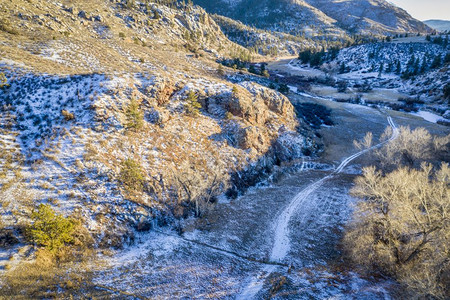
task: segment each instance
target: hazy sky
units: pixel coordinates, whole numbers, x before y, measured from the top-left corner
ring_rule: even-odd
[[[450,0],[387,0],[404,9],[415,18],[420,20],[437,19],[450,20]]]

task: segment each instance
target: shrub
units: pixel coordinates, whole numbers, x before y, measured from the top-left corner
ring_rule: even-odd
[[[234,85],[232,89],[232,95],[235,97],[237,97],[239,93],[239,91],[237,87],[237,86]]]
[[[269,70],[263,70],[261,73],[261,75],[267,78],[271,77],[270,76],[269,72],[267,71]]]
[[[200,112],[201,105],[198,101],[198,96],[192,91],[190,91],[187,98],[186,102],[184,106],[185,110],[188,115],[194,116],[198,116]]]
[[[126,3],[126,7],[129,9],[131,9],[135,7],[135,5],[136,5],[134,0],[127,0]]]
[[[65,120],[68,121],[74,120],[75,118],[74,114],[69,112],[70,111],[64,110],[62,110],[61,113]]]
[[[362,93],[366,93],[371,91],[372,89],[373,91],[373,88],[370,83],[366,80],[358,87],[358,91]]]
[[[290,88],[285,84],[280,84],[278,88],[278,91],[281,93],[286,95],[289,94],[290,90]]]
[[[348,85],[347,81],[341,80],[343,81],[338,81],[337,85],[337,89],[339,93],[343,93],[347,90],[348,86]]]
[[[317,104],[313,103],[298,103],[294,105],[298,118],[302,118],[305,122],[317,130],[323,124],[330,126],[334,124],[331,118],[331,110],[322,105]]]
[[[120,183],[124,186],[125,190],[129,192],[135,192],[143,190],[145,177],[144,172],[141,167],[139,163],[132,159],[125,159],[121,164],[121,170],[119,175],[119,179]]]
[[[0,88],[5,87],[3,86],[8,86],[7,81],[7,79],[4,73],[0,73]]]
[[[10,34],[17,35],[19,34],[19,31],[16,29],[12,27],[11,23],[7,20],[0,20],[0,30],[6,32]]]
[[[222,77],[223,76],[225,75],[225,72],[223,67],[222,64],[219,64],[217,70],[217,74]]]
[[[65,245],[74,241],[75,229],[76,225],[74,220],[70,218],[66,218],[63,216],[58,214],[52,209],[50,205],[41,204],[31,215],[33,222],[28,229],[28,233],[31,240],[38,245],[44,247],[51,252],[55,252],[59,250]]]
[[[444,98],[446,99],[450,99],[450,83],[448,83],[444,86],[443,90]]]
[[[2,274],[2,286],[0,289],[0,299],[51,299],[94,298],[91,294],[93,290],[91,279],[91,273],[84,268],[82,263],[76,264],[72,263],[64,264],[54,263],[53,254],[41,249],[36,252],[36,260],[29,262],[22,262],[16,267]]]
[[[312,51],[308,49],[309,50],[305,50],[299,53],[299,60],[303,61],[301,62],[305,64],[306,64],[310,62],[312,54]]]
[[[126,127],[131,129],[138,130],[142,129],[142,128],[144,124],[144,116],[141,110],[140,109],[139,104],[136,99],[132,99],[126,110],[126,114],[127,120]]]

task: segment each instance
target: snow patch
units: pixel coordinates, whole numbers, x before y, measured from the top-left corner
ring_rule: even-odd
[[[429,122],[436,123],[441,120],[445,120],[444,118],[436,114],[426,111],[418,111],[420,112],[415,112],[410,114],[420,117]]]

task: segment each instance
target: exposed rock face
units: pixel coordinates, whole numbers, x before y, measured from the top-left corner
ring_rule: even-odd
[[[163,106],[169,102],[171,96],[172,96],[176,89],[175,85],[172,82],[164,80],[160,80],[160,81],[155,82],[155,84],[147,88],[147,92],[149,97],[150,97],[150,101],[152,101],[156,102],[159,106]]]
[[[294,109],[292,105],[287,97],[280,93],[275,92],[272,90],[258,85],[250,82],[243,82],[242,85],[244,87],[252,93],[254,97],[263,99],[265,105],[272,111],[278,114],[285,116],[290,116],[294,115]]]

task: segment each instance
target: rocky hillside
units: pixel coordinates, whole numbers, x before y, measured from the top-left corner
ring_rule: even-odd
[[[292,35],[284,32],[264,30],[249,26],[243,23],[218,14],[212,16],[215,21],[230,40],[251,50],[255,53],[274,56],[281,55],[290,55],[298,53],[303,49],[308,48],[316,48],[321,44],[320,41],[297,35]],[[324,43],[324,46],[331,46],[332,43]]]
[[[245,49],[228,40],[214,21],[203,9],[182,4],[147,3],[139,4],[129,1],[68,2],[28,1],[1,2],[0,7],[0,32],[1,72],[6,79],[0,92],[1,113],[0,196],[2,208],[0,224],[21,238],[19,228],[28,222],[31,211],[40,203],[47,203],[64,215],[76,215],[90,232],[99,247],[119,246],[132,238],[133,229],[148,230],[153,222],[174,223],[177,219],[200,214],[213,208],[220,195],[235,196],[247,186],[255,183],[261,175],[283,161],[298,158],[315,150],[314,140],[309,137],[309,127],[298,120],[288,99],[280,93],[249,82],[231,83],[223,73],[234,74],[234,69],[217,70],[216,60],[232,53],[246,53]]]
[[[279,0],[273,1],[269,0],[257,1],[245,0],[239,1],[228,1],[216,0],[212,1],[206,0],[197,0],[193,2],[203,7],[208,11],[229,17],[233,19],[241,21],[245,24],[253,26],[262,29],[278,31],[305,37],[313,37],[317,35],[326,36],[342,37],[346,34],[345,31],[335,25],[336,21],[314,7],[304,1],[289,1]]]
[[[194,0],[195,3],[201,5],[208,11],[226,16],[261,29],[273,30],[306,37],[313,37],[317,35],[322,37],[341,38],[349,34],[368,34],[383,35],[396,33],[415,32],[426,33],[432,31],[429,27],[412,17],[405,11],[383,0],[353,0],[349,1],[327,0],[265,0],[261,1],[247,0],[237,0],[233,1],[223,0]]]

